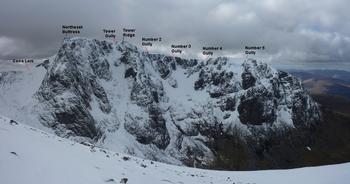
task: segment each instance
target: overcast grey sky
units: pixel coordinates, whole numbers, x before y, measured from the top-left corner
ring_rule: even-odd
[[[223,0],[132,0],[60,0],[56,1],[48,0],[1,0],[0,13],[0,60],[6,60],[16,58],[38,58],[50,56],[57,52],[63,37],[61,30],[61,25],[83,25],[84,29],[80,36],[93,38],[104,39],[103,28],[112,28],[117,30],[117,40],[121,40],[122,28],[136,28],[136,38],[127,40],[140,46],[142,36],[151,37],[162,37],[163,41],[150,50],[154,52],[159,52],[170,54],[170,44],[191,43],[192,47],[186,51],[185,57],[201,57],[201,46],[223,46],[224,50],[215,56],[223,55],[243,58],[244,46],[257,45],[266,45],[266,50],[257,56],[275,64],[288,66],[294,64],[301,66],[312,63],[326,65],[349,66],[350,50],[350,0]]]

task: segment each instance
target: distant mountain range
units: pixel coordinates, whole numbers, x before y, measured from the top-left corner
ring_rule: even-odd
[[[303,82],[304,87],[308,89],[313,98],[321,104],[331,109],[350,115],[350,72],[346,71],[338,70],[288,70],[288,72],[295,76],[300,78]]]
[[[316,94],[320,94],[324,93],[343,96],[349,98],[350,100],[350,72],[339,70],[288,70],[288,72],[295,76],[300,78],[302,79],[305,86],[305,87],[309,89],[311,93]]]

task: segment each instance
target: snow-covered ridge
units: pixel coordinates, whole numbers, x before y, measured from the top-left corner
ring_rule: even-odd
[[[342,184],[347,184],[350,179],[350,163],[318,167],[314,167],[286,170],[246,171],[218,171],[198,169],[171,165],[145,160],[100,148],[85,143],[85,145],[68,140],[16,122],[4,117],[0,116],[0,183],[7,184],[63,184],[75,184],[79,183],[90,184],[120,183],[134,184],[145,183],[164,184],[168,183],[175,184],[249,184],[329,184],[333,183]]]

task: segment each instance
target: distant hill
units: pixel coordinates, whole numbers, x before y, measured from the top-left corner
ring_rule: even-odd
[[[350,101],[350,72],[339,70],[289,70],[288,72],[295,76],[300,78],[303,82],[305,87],[309,90],[311,94],[316,94],[320,95],[321,94],[336,95],[344,97],[349,99]]]

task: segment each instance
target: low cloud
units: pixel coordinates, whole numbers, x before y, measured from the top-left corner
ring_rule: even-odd
[[[293,1],[281,0],[220,0],[216,1],[208,0],[181,0],[175,1],[153,0],[144,1],[138,0],[77,0],[73,1],[65,0],[58,1],[30,0],[23,1],[3,0],[0,9],[0,59],[4,60],[16,57],[31,57],[38,58],[53,55],[58,49],[64,35],[61,34],[61,25],[66,24],[83,25],[84,29],[80,36],[94,38],[103,39],[102,28],[115,28],[118,32],[117,40],[121,40],[122,28],[136,28],[136,38],[128,41],[141,47],[141,36],[162,37],[162,41],[149,51],[170,54],[170,45],[177,43],[191,43],[193,47],[186,51],[186,57],[196,57],[201,56],[201,47],[206,46],[223,46],[224,50],[214,56],[224,55],[238,57],[244,57],[244,45],[266,45],[266,50],[254,57],[260,57],[269,62],[277,64],[305,64],[322,63],[331,65],[335,62],[340,63],[348,63],[350,56],[350,14],[348,10],[350,2],[346,0],[313,0],[307,1],[297,0]]]

